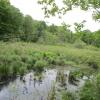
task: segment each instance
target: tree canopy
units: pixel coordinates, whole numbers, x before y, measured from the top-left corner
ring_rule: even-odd
[[[73,44],[77,42],[78,43],[80,43],[76,41],[82,41],[80,42],[85,43],[88,45],[94,45],[98,47],[100,47],[100,34],[99,36],[100,30],[96,31],[97,32],[92,32],[88,30],[84,30],[84,25],[85,21],[83,21],[80,23],[74,23],[75,33],[73,33],[70,29],[70,25],[68,25],[65,23],[64,22],[61,26],[53,25],[55,24],[49,25],[47,25],[46,22],[42,21],[38,21],[33,19],[31,16],[27,15],[23,15],[18,8],[15,7],[10,4],[9,0],[0,0],[0,40],[5,41],[17,41],[32,42],[36,42],[48,44],[53,44],[62,43],[64,44],[69,43],[73,43]],[[68,8],[70,3],[71,3],[72,6],[78,6],[82,7],[81,1],[84,5],[84,2],[86,2],[86,0],[80,0],[80,4],[78,0],[64,0],[63,3],[63,9],[59,8],[58,8],[56,0],[41,0],[39,3],[46,6],[47,8],[49,5],[49,9],[51,6],[52,10],[51,8],[52,11],[48,10],[49,12],[49,14],[54,15],[57,13],[59,14],[60,9],[64,14],[64,9]],[[86,10],[93,5],[93,8],[98,9],[99,7],[99,2],[98,0],[92,0],[95,1],[94,3],[90,0],[88,2],[87,9],[83,9]],[[99,13],[99,9],[98,11],[98,15],[96,14],[93,15],[98,19],[100,18]],[[46,16],[48,13],[47,11],[47,13],[45,12]],[[70,10],[72,9],[67,9],[67,11]],[[54,8],[54,9],[52,8],[53,6]],[[96,2],[98,1],[98,3]],[[91,2],[91,6],[90,5]],[[66,3],[66,7],[65,5]]]
[[[100,0],[60,0],[62,6],[59,6],[58,2],[57,4],[57,0],[38,0],[38,3],[42,5],[43,7],[42,8],[44,11],[45,17],[49,17],[51,14],[51,16],[55,16],[56,15],[61,16],[65,14],[66,14],[67,11],[71,10],[75,7],[81,7],[79,8],[83,10],[87,10],[91,8],[92,8],[96,11],[93,13],[93,17],[98,20],[99,18],[100,20]]]

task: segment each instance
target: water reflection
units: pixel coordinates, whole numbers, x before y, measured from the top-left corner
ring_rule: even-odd
[[[11,82],[6,86],[3,87],[0,92],[0,100],[24,100],[22,99],[27,100],[46,100],[46,98],[47,98],[52,86],[54,83],[54,82],[58,80],[57,77],[56,77],[59,72],[59,69],[47,69],[49,70],[45,70],[43,73],[39,73],[31,72],[23,77],[17,77],[17,79],[16,80]],[[77,87],[74,86],[68,83],[68,76],[70,72],[69,70],[63,70],[63,73],[61,77],[60,77],[60,81],[65,83],[66,81],[67,86],[66,84],[66,89],[69,90],[73,90],[71,91],[77,90]],[[81,81],[80,82],[79,84],[82,84],[85,82]],[[57,84],[60,84],[58,83],[55,85],[59,88]],[[62,76],[64,76],[64,80],[62,77]],[[80,86],[82,85],[78,85]]]

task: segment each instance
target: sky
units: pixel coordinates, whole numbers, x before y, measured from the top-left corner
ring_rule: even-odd
[[[92,31],[96,31],[96,30],[100,29],[100,23],[97,22],[92,19],[92,12],[91,10],[87,11],[83,11],[78,8],[74,8],[72,11],[68,11],[66,14],[66,15],[63,16],[62,19],[60,19],[56,17],[44,18],[44,14],[41,8],[41,7],[37,2],[37,0],[10,0],[11,4],[20,9],[20,10],[24,15],[28,15],[27,14],[31,16],[32,16],[33,19],[38,20],[42,20],[49,24],[61,25],[62,22],[66,22],[64,23],[69,24],[71,25],[71,30],[74,31],[74,26],[73,24],[76,22],[80,23],[81,22],[84,20],[86,20],[85,27],[85,29],[88,29]],[[59,6],[60,4],[61,6],[61,2],[59,2],[61,0],[55,0],[58,1]]]

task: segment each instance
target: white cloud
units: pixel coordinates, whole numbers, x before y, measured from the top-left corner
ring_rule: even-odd
[[[64,16],[63,17],[62,19],[58,19],[57,17],[52,17],[48,19],[45,19],[44,16],[43,11],[41,9],[40,5],[37,4],[37,0],[10,0],[11,2],[11,4],[20,9],[21,12],[26,15],[27,14],[31,15],[33,18],[34,19],[39,20],[43,20],[52,24],[52,23],[58,25],[60,25],[63,21],[67,23],[67,24],[71,24],[72,26],[71,30],[72,29],[73,31],[73,23],[78,22],[83,22],[81,21],[85,20],[87,21],[85,25],[86,30],[87,28],[91,30],[91,31],[95,31],[99,29],[100,29],[100,23],[96,22],[93,20],[92,19],[92,11],[83,11],[79,9],[75,8],[74,10],[67,12],[68,13]]]

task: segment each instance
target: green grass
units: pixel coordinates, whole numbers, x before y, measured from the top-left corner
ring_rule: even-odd
[[[21,74],[23,75],[28,70],[32,69],[37,68],[41,70],[43,70],[41,69],[50,65],[70,66],[77,67],[83,66],[84,68],[88,66],[90,64],[91,67],[100,67],[100,49],[90,46],[86,46],[83,48],[78,48],[70,44],[62,45],[64,46],[58,45],[46,45],[30,43],[19,42],[13,43],[9,43],[11,42],[6,43],[0,42],[0,69],[4,68],[3,69],[2,73],[0,70],[0,73],[2,77],[7,76],[5,77],[12,76],[14,74]],[[10,70],[7,73],[6,68]],[[43,63],[44,62],[46,63]]]

